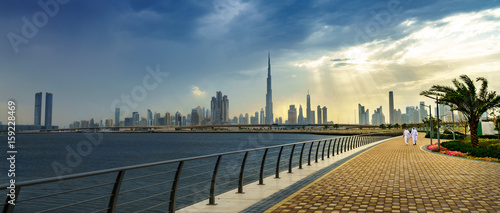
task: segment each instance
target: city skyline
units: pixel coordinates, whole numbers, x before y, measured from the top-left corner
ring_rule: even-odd
[[[353,123],[359,102],[372,111],[380,107],[387,120],[390,114],[387,92],[394,91],[394,108],[404,110],[409,106],[418,106],[421,100],[431,105],[432,100],[418,95],[435,84],[452,85],[451,80],[464,73],[474,79],[481,76],[489,80],[491,90],[500,91],[500,67],[497,61],[500,51],[500,8],[497,1],[434,2],[430,1],[352,1],[343,3],[322,1],[300,2],[275,2],[226,0],[201,2],[137,2],[121,1],[111,2],[73,1],[47,9],[36,2],[5,1],[0,3],[0,33],[5,36],[0,40],[1,88],[0,101],[5,102],[12,98],[17,102],[17,123],[32,124],[35,115],[33,95],[40,91],[51,91],[56,97],[52,106],[52,125],[63,127],[76,120],[89,119],[104,120],[115,117],[115,108],[121,108],[122,120],[135,112],[145,115],[146,111],[188,115],[196,105],[207,108],[212,93],[223,90],[231,100],[231,110],[228,118],[265,109],[266,75],[269,59],[264,53],[273,52],[272,88],[273,118],[286,118],[290,105],[306,107],[305,93],[310,90],[311,106],[328,106],[327,118],[336,123]],[[32,17],[40,12],[47,14],[46,23],[34,22]],[[0,121],[6,124],[6,114],[0,114]],[[131,105],[124,101],[125,96],[133,99]],[[27,25],[37,29],[27,34]],[[0,106],[0,111],[7,111],[5,104]]]

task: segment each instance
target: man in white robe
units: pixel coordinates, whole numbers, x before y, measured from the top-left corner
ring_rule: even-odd
[[[408,145],[408,141],[411,135],[410,134],[410,133],[406,127],[403,133],[403,135],[406,145]]]
[[[413,139],[413,145],[416,145],[418,133],[415,127],[413,127],[411,133],[411,135]]]

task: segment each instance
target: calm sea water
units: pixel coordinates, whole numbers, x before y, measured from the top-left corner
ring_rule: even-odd
[[[306,134],[237,133],[104,133],[100,134],[68,133],[50,134],[21,134],[16,136],[16,182],[99,170],[183,158],[248,149],[303,141],[325,139],[333,136]],[[55,187],[57,192],[83,187],[87,184],[99,184],[114,181],[116,173],[97,178],[87,178],[83,182],[79,180],[53,183],[53,186],[35,187],[21,190],[20,198],[37,196],[52,192]],[[229,184],[221,189],[226,190],[237,187],[237,173],[242,156],[230,156],[234,162],[226,162],[228,169],[222,171],[218,178],[226,180]],[[209,180],[213,167],[211,165],[183,172],[184,177],[201,172],[206,172],[205,178],[201,176],[197,179],[191,179],[182,183],[187,189],[185,195],[205,188],[209,185],[188,187],[194,183]],[[124,184],[121,190],[132,189],[172,178],[166,174],[155,179],[141,181],[128,186]],[[175,169],[176,164],[149,170],[126,173],[133,177]],[[67,201],[69,196],[65,194],[55,198],[51,198],[42,202],[49,208],[54,205],[61,205],[61,201]],[[16,210],[38,211],[41,204],[35,202],[31,204],[16,205]],[[141,190],[131,196],[128,201],[144,196],[151,195],[152,192]],[[254,156],[249,156],[249,166],[258,164],[261,157],[257,152]],[[184,204],[208,198],[204,195],[188,197]],[[246,172],[254,176],[246,178],[247,182],[256,180],[258,169],[253,172]],[[168,196],[157,200],[147,199],[151,204],[168,201]],[[196,167],[207,162],[214,162],[213,158],[204,162],[197,162],[184,167]],[[8,175],[2,175],[0,179],[2,185],[8,183]],[[90,210],[84,206],[70,210],[84,212]],[[171,184],[167,182],[162,190],[158,187],[159,192],[168,191]],[[96,191],[106,194],[112,189],[108,188],[102,188]],[[81,194],[70,198],[76,200],[87,199]],[[102,203],[91,202],[92,204],[106,206],[107,199],[103,199]],[[121,210],[124,212],[138,210],[128,207]],[[120,195],[122,203],[127,202],[125,195]],[[7,146],[7,137],[2,135],[1,139]],[[6,172],[9,165],[5,160],[4,167]],[[165,210],[160,207],[154,211],[161,212]],[[97,138],[100,143],[91,143]],[[265,173],[272,174],[272,168]],[[140,205],[139,209],[143,209],[145,205]],[[2,151],[6,153],[6,147]],[[89,196],[94,192],[88,192]],[[63,212],[68,210],[59,210]]]

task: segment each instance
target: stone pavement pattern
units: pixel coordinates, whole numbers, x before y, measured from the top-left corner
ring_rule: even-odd
[[[265,212],[500,212],[500,164],[476,161],[447,156],[424,151],[420,147],[425,144],[430,144],[429,140],[422,138],[424,134],[420,134],[417,146],[405,145],[403,138],[392,140],[379,145],[357,156],[285,199]]]

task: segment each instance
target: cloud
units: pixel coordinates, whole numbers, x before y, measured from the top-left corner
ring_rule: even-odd
[[[205,91],[201,91],[198,87],[194,86],[192,89],[192,93],[197,96],[201,96],[205,95],[206,92]]]

